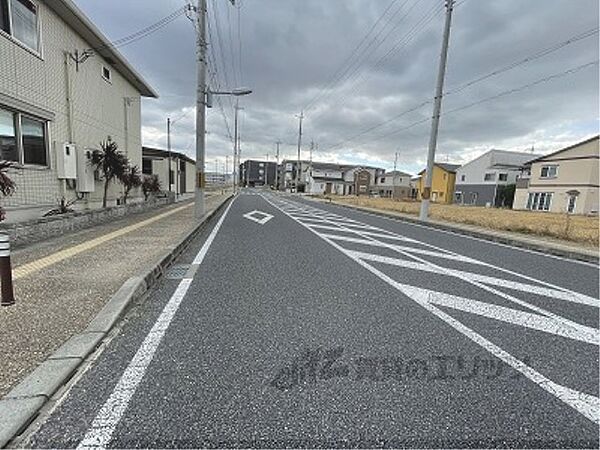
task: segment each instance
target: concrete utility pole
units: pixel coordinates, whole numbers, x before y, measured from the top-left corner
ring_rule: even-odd
[[[277,141],[276,144],[277,149],[276,152],[276,162],[275,181],[275,189],[279,191],[279,179],[278,175],[279,171],[279,163],[280,147],[281,141]]]
[[[454,0],[446,0],[446,13],[442,47],[440,59],[436,90],[434,101],[434,107],[428,152],[428,156],[424,187],[421,196],[421,200],[420,219],[426,221],[428,218],[435,157],[439,126],[440,115],[446,66],[452,14],[454,4]]]
[[[296,193],[298,193],[298,188],[300,181],[300,169],[301,151],[302,129],[302,124],[304,117],[303,112],[300,112],[302,113],[298,116],[299,122],[298,143],[297,152],[297,156],[296,179]]]
[[[171,190],[171,168],[172,164],[171,145],[171,119],[167,117],[167,140],[168,162],[168,168],[167,172],[168,182],[168,191],[170,194]]]
[[[201,219],[205,214],[205,200],[204,196],[205,186],[205,161],[206,107],[206,70],[207,66],[206,53],[207,46],[206,35],[206,24],[207,0],[198,0],[197,19],[197,61],[198,65],[196,106],[197,110],[196,119],[196,166],[195,199],[195,215],[196,219]]]
[[[238,124],[238,112],[244,108],[239,107],[239,102],[236,98],[236,103],[234,107],[234,138],[233,161],[233,191],[235,195],[238,183],[237,176],[239,168],[240,162],[241,164],[240,158]]]
[[[265,186],[268,186],[268,168],[269,154],[266,154],[265,171]]]
[[[396,194],[395,188],[396,186],[396,175],[398,159],[398,152],[396,152],[395,155],[393,174],[393,179],[392,188],[393,186],[392,193],[392,199],[394,199]]]

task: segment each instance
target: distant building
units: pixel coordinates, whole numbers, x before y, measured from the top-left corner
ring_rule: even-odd
[[[413,194],[413,189],[411,179],[413,175],[399,171],[391,171],[379,176],[377,186],[375,191],[379,196],[399,199],[412,198]]]
[[[534,211],[548,211],[558,213],[587,214],[597,215],[599,210],[599,135],[562,149],[548,155],[537,158],[525,164],[522,174],[517,181],[514,203],[514,209],[526,209]]]
[[[268,162],[256,160],[247,160],[240,164],[239,171],[240,185],[248,187],[265,186],[275,185],[276,179],[277,164],[274,162]]]
[[[0,0],[0,159],[14,162],[16,167],[8,173],[17,186],[15,194],[0,200],[10,216],[19,216],[21,220],[35,217],[55,206],[60,198],[78,199],[74,207],[80,209],[101,207],[103,194],[102,182],[89,163],[92,152],[100,148],[100,143],[110,136],[134,165],[140,166],[142,162],[141,127],[141,97],[158,97],[155,92],[81,10],[70,0],[37,1],[29,0]],[[108,206],[116,205],[123,196],[122,185],[111,183],[108,193]],[[131,201],[140,201],[141,193],[137,190],[131,194]]]
[[[538,156],[530,153],[521,153],[492,149],[459,168],[456,172],[456,184],[454,192],[454,202],[462,205],[485,206],[512,207],[514,191],[514,185],[524,163]]]
[[[369,195],[375,187],[378,179],[385,171],[384,169],[346,164],[300,161],[300,175],[299,192],[304,192],[312,194],[361,195]],[[293,190],[296,182],[296,171],[297,161],[284,161],[282,176],[284,190]]]
[[[165,150],[147,147],[142,147],[142,173],[145,175],[157,175],[159,179],[163,191],[168,191],[179,194],[191,193],[195,192],[195,174],[196,172],[195,161],[186,155],[173,151],[169,152]]]
[[[456,172],[460,167],[460,165],[444,163],[435,163],[434,166],[430,200],[433,202],[442,203],[452,203],[455,186]],[[417,197],[418,200],[422,200],[422,197],[425,181],[426,170],[424,169],[419,174],[419,178],[416,183]]]

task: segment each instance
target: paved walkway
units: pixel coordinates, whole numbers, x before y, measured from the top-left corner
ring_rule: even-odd
[[[193,203],[187,201],[156,210],[134,215],[111,223],[72,233],[14,251],[12,255],[15,286],[16,306],[0,308],[0,359],[2,366],[0,373],[0,397],[6,393],[74,333],[80,332],[127,279],[141,273],[154,264],[194,228]],[[228,196],[218,193],[207,196],[207,210],[215,209]]]

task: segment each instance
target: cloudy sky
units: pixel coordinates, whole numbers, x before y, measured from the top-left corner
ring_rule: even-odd
[[[274,158],[276,140],[281,140],[281,157],[296,158],[298,113],[305,112],[302,158],[308,158],[311,141],[315,142],[314,160],[366,164],[391,168],[397,151],[400,169],[415,173],[425,165],[434,91],[444,17],[443,0],[242,0],[235,8],[226,0],[209,0],[211,71],[221,89],[247,86],[255,93],[240,99],[240,126],[242,158]],[[453,17],[444,100],[436,160],[463,163],[491,148],[546,153],[599,133],[598,42],[599,1],[590,0],[459,0]],[[166,146],[166,117],[174,118],[173,148],[193,156],[195,152],[195,33],[192,22],[183,15],[159,31],[120,50],[160,93],[160,99],[143,102],[143,144],[160,147]],[[75,0],[112,41],[159,21],[186,4],[187,0]],[[207,170],[222,169],[226,157],[232,154],[233,102],[224,96],[222,113],[218,105],[208,111]],[[502,70],[524,60],[511,70]]]

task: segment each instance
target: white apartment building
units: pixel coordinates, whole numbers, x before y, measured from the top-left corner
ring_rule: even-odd
[[[0,199],[8,215],[14,214],[32,218],[54,206],[61,197],[79,199],[75,206],[82,209],[100,206],[103,192],[100,181],[89,164],[90,155],[109,135],[134,165],[142,166],[141,123],[141,97],[157,97],[156,93],[71,0],[0,0],[0,159],[15,161],[16,167],[8,173],[17,185],[16,194]],[[109,189],[109,205],[116,205],[122,194],[122,188],[116,184]],[[139,192],[132,193],[132,202],[142,197]]]

